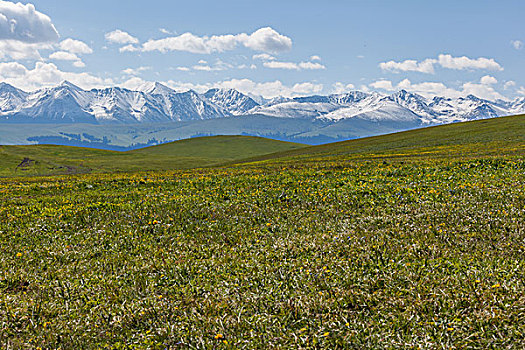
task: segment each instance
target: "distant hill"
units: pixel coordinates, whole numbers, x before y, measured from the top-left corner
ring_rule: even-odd
[[[251,157],[305,147],[304,145],[246,136],[215,136],[189,139],[133,151],[121,152],[67,146],[47,145],[21,146],[0,146],[0,176],[52,175],[102,172],[155,171],[194,168],[215,165]]]

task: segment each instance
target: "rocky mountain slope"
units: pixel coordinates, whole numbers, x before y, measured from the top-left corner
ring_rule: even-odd
[[[472,95],[455,99],[443,97],[435,97],[431,99],[403,90],[390,95],[385,95],[374,92],[368,93],[356,91],[328,96],[313,96],[293,98],[277,98],[259,103],[254,99],[236,90],[212,89],[202,94],[193,91],[179,92],[159,83],[149,83],[136,91],[115,87],[86,91],[66,81],[56,87],[42,89],[29,93],[4,83],[0,83],[0,122],[52,124],[71,123],[110,124],[161,123],[167,122],[204,120],[249,115],[263,115],[281,118],[294,118],[320,120],[328,123],[355,119],[372,123],[400,123],[404,125],[423,126],[496,117],[517,114],[525,112],[525,98],[520,98],[513,101],[490,101],[478,98]]]

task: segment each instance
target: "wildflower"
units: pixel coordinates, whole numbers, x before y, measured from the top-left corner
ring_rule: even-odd
[[[220,340],[224,339],[224,338],[223,334],[217,334],[215,337],[215,339]]]
[[[20,252],[16,254],[16,257],[20,258],[20,256],[21,258],[23,254]]]
[[[494,288],[499,288],[502,286],[498,283],[496,284],[495,284],[491,287]]]

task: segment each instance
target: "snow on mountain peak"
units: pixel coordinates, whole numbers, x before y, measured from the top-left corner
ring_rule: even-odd
[[[192,90],[180,93],[160,83],[148,83],[135,90],[113,87],[86,91],[67,80],[57,86],[27,93],[6,83],[0,83],[0,121],[18,122],[67,123],[81,122],[100,123],[121,123],[162,122],[207,119],[256,114],[288,118],[322,119],[331,123],[346,119],[357,118],[377,122],[394,122],[415,125],[416,121],[421,125],[431,125],[516,114],[525,113],[525,97],[518,98],[513,101],[488,101],[472,95],[458,98],[436,97],[429,99],[417,94],[404,90],[388,95],[372,92],[353,91],[345,93],[325,96],[319,95],[291,98],[279,97],[269,100],[261,99],[257,100],[234,89],[211,89],[201,95]]]

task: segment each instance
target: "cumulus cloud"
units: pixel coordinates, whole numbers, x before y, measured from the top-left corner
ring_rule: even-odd
[[[326,69],[325,66],[317,62],[302,62],[298,63],[290,62],[283,62],[273,60],[269,61],[263,62],[263,66],[267,68],[275,69],[298,70],[315,70]]]
[[[323,89],[323,85],[310,82],[304,82],[291,85],[286,85],[278,80],[270,82],[265,82],[261,83],[255,82],[249,79],[231,79],[233,80],[222,81],[214,83],[202,84],[198,84],[170,81],[164,83],[178,91],[194,90],[201,93],[206,91],[211,88],[215,87],[229,89],[235,89],[245,94],[257,96],[262,96],[266,98],[272,98],[280,96],[289,97],[294,97],[303,96],[320,93]]]
[[[520,50],[522,49],[524,45],[522,41],[520,40],[513,40],[512,42],[511,40],[511,44],[516,50]]]
[[[477,97],[485,99],[494,101],[499,99],[506,100],[506,98],[498,92],[491,86],[486,84],[478,84],[469,82],[462,85],[462,95],[469,95],[471,94]]]
[[[516,86],[516,82],[514,81],[507,81],[504,85],[504,89],[507,90],[515,86]]]
[[[521,86],[517,92],[517,93],[521,95],[525,95],[525,87]]]
[[[105,35],[105,39],[109,42],[119,44],[138,44],[139,40],[135,37],[124,31],[118,29],[111,32],[106,33]]]
[[[209,54],[219,52],[231,51],[241,45],[252,50],[270,53],[278,53],[290,50],[292,46],[292,40],[289,38],[277,32],[272,28],[266,27],[258,30],[251,34],[242,33],[240,34],[215,35],[210,37],[206,36],[201,37],[190,33],[186,33],[176,36],[154,40],[150,40],[143,44],[141,50],[146,52],[153,51],[158,51],[163,53],[171,51],[182,51],[199,54]]]
[[[72,53],[63,51],[59,51],[52,53],[49,57],[50,59],[57,60],[73,61],[77,61],[80,60],[78,56]]]
[[[321,61],[321,57],[317,55],[314,55],[310,57],[310,61]]]
[[[433,59],[427,59],[419,63],[415,60],[406,60],[402,62],[397,62],[393,61],[385,62],[380,63],[379,66],[382,70],[398,72],[402,71],[406,72],[407,71],[411,71],[425,73],[434,74],[434,65],[437,61]]]
[[[30,44],[55,42],[59,39],[59,35],[50,18],[46,15],[36,10],[33,4],[29,4],[15,3],[7,1],[0,1],[0,40],[13,40]]]
[[[60,42],[59,47],[61,50],[69,52],[75,54],[92,54],[93,50],[85,43],[79,40],[69,38]]]
[[[73,66],[78,67],[76,68],[81,68],[85,67],[85,65],[79,57],[75,54],[70,52],[64,51],[59,51],[52,53],[49,57],[49,59],[63,61],[73,61]]]
[[[341,94],[355,89],[355,86],[352,84],[346,84],[339,82],[337,82],[332,85],[332,93],[337,94]]]
[[[481,57],[482,58],[472,59],[465,56],[459,57],[454,57],[448,54],[441,54],[438,58],[438,63],[444,68],[452,69],[456,70],[477,69],[491,70],[500,71],[504,71],[500,64],[495,61],[494,59]]]
[[[119,51],[119,52],[123,53],[124,52],[135,52],[140,51],[140,49],[130,44],[120,48]]]
[[[127,75],[138,75],[143,72],[151,69],[151,67],[143,66],[135,68],[128,68],[123,70],[122,73],[123,73]]]
[[[480,83],[486,85],[498,84],[498,80],[496,78],[489,75],[485,75],[487,76],[483,76],[480,80]]]
[[[0,79],[19,88],[29,91],[48,86],[55,86],[65,80],[67,80],[85,89],[104,87],[115,84],[112,80],[100,78],[84,72],[82,73],[65,72],[60,70],[56,65],[52,63],[37,62],[32,70],[17,62],[7,62],[5,63],[0,63]]]
[[[41,60],[42,58],[40,54],[39,50],[46,49],[51,49],[54,47],[50,44],[44,43],[34,44],[30,44],[14,40],[0,40],[0,58],[10,58],[16,60],[22,60],[26,59]]]
[[[254,60],[258,60],[269,61],[277,59],[273,56],[268,54],[262,53],[264,54],[256,54],[252,56],[252,59]]]
[[[290,38],[280,34],[276,31],[270,27],[262,28],[249,35],[245,34],[238,35],[239,39],[243,45],[253,50],[272,53],[278,53],[288,51],[292,48],[292,41]]]
[[[490,76],[485,76],[480,81],[480,83],[475,83],[469,82],[462,85],[460,90],[449,87],[440,82],[425,82],[413,84],[410,80],[406,79],[403,80],[396,85],[392,82],[388,80],[381,80],[370,84],[369,86],[375,89],[389,91],[389,92],[403,89],[420,94],[426,97],[443,96],[453,98],[463,97],[471,94],[481,98],[489,100],[507,99],[495,90],[492,85],[497,83],[496,79]]]
[[[440,54],[437,59],[428,58],[420,62],[416,60],[407,60],[400,62],[392,61],[382,62],[378,65],[383,71],[402,72],[417,72],[431,74],[435,74],[435,65],[439,65],[443,68],[457,70],[472,70],[476,69],[487,70],[502,71],[503,67],[492,58],[484,58],[484,57],[473,59],[465,56],[459,57],[454,57],[449,54]]]
[[[370,87],[377,89],[389,91],[394,91],[395,89],[391,81],[387,80],[380,80],[370,84]]]

